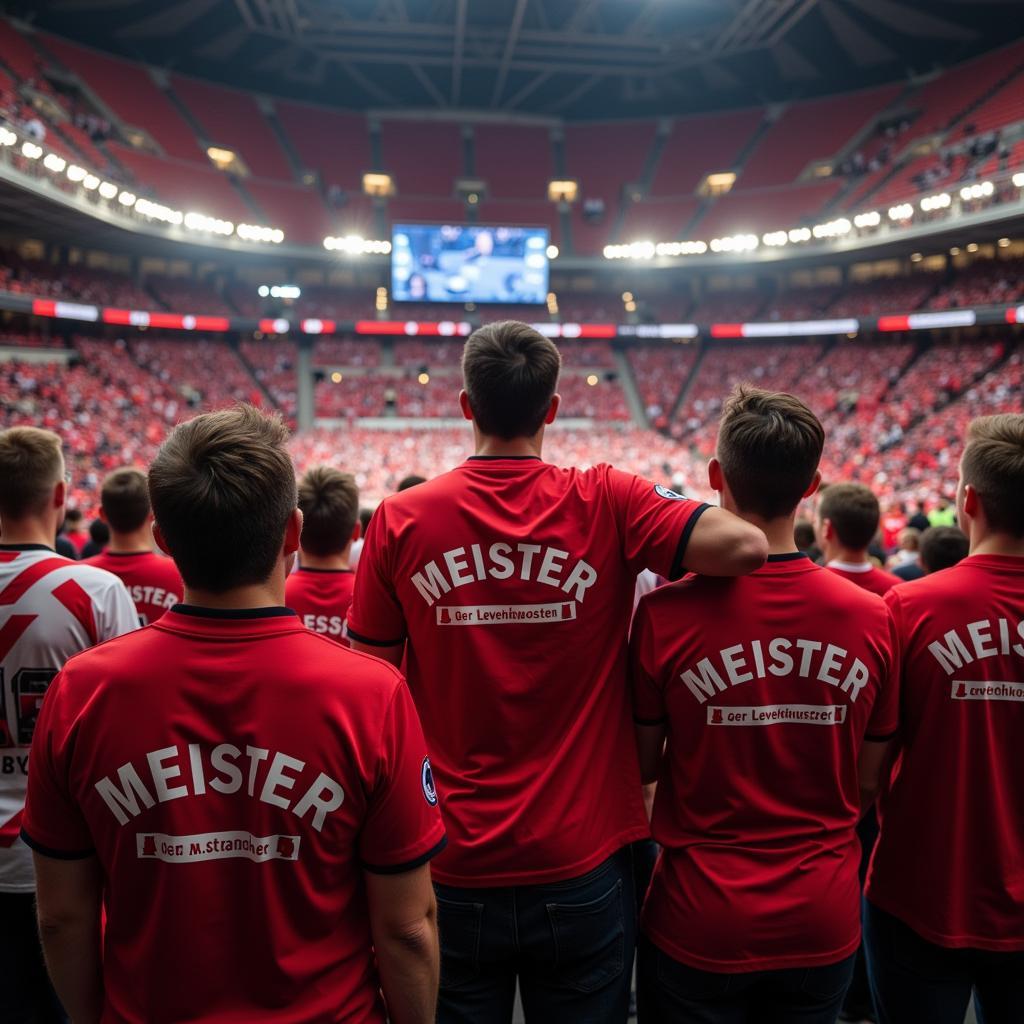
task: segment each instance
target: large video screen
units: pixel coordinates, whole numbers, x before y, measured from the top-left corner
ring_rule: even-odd
[[[392,235],[392,300],[400,302],[450,302],[544,304],[548,293],[549,267],[547,252],[549,233],[547,228],[469,225],[394,224]]]

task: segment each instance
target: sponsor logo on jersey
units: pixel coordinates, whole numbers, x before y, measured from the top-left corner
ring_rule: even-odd
[[[985,681],[953,680],[951,686],[951,699],[958,700],[1002,701],[1024,702],[1024,682],[1004,681]]]
[[[424,757],[421,768],[421,783],[424,796],[428,804],[432,806],[437,806],[438,798],[429,757]]]
[[[158,833],[137,833],[137,856],[141,859],[154,859],[169,863],[184,863],[228,859],[247,859],[256,863],[274,860],[297,860],[301,837],[281,835],[258,837],[243,831],[224,831],[181,836],[175,836]]]
[[[436,624],[444,626],[470,626],[527,623],[532,624],[571,621],[577,619],[577,606],[575,601],[541,604],[489,605],[465,606],[435,606]]]
[[[671,489],[665,487],[657,483],[654,488],[656,494],[665,499],[681,501],[689,500],[685,496]]]
[[[847,708],[841,705],[779,704],[775,705],[742,707],[718,707],[708,706],[707,711],[707,724],[722,726],[766,726],[780,724],[838,725],[846,721]]]

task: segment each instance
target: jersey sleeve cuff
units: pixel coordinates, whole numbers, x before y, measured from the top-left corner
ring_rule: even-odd
[[[864,738],[866,741],[877,742],[888,742],[896,737],[898,730],[894,728],[893,730],[885,733],[865,733]]]
[[[95,850],[91,848],[82,850],[69,850],[57,849],[45,845],[34,839],[23,827],[20,832],[20,837],[24,843],[37,853],[50,858],[62,860],[77,860],[90,858],[95,855]]]
[[[371,646],[383,648],[397,646],[405,642],[406,638],[404,634],[400,638],[389,640],[381,640],[368,637],[352,629],[350,625],[346,625],[347,635],[349,639]]]
[[[710,506],[708,503],[702,503],[691,515],[684,528],[680,538],[668,577],[670,583],[680,579],[683,574],[685,551],[693,531],[699,519]]]
[[[445,834],[432,848],[415,858],[398,864],[378,865],[362,862],[362,868],[370,873],[385,875],[398,874],[413,870],[426,864],[444,850],[447,845],[447,837]]]

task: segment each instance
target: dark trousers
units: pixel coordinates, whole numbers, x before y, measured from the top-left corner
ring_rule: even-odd
[[[855,956],[827,966],[734,973],[711,972],[692,968],[668,956],[641,935],[638,959],[638,1024],[834,1024],[853,973]]]
[[[34,893],[0,893],[0,1019],[5,1024],[64,1024],[66,1019],[50,982],[45,966],[36,922]]]
[[[636,937],[636,903],[631,852],[628,847],[582,877],[550,884],[492,888],[458,888],[436,883],[442,960],[438,1024],[509,1024],[512,1019],[517,978],[526,1019],[531,1024],[622,1024],[626,1021]]]
[[[1024,1019],[1024,951],[1003,953],[973,949],[957,949],[939,946],[927,941],[900,920],[865,901],[864,906],[864,937],[867,950],[869,973],[879,1024],[962,1024],[973,993],[979,1024],[1020,1024]]]
[[[856,962],[852,981],[844,1001],[843,1010],[849,1019],[859,1020],[873,1015],[872,999],[868,976],[866,955],[863,940],[856,954]],[[862,818],[857,827],[857,834],[861,847],[861,860],[859,870],[860,886],[863,891],[871,856],[879,834],[879,826],[875,808],[872,806]]]

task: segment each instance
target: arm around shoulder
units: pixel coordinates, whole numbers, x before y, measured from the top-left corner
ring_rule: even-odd
[[[734,576],[745,575],[763,566],[768,554],[768,542],[763,532],[757,527],[721,508],[709,507],[701,514],[694,527],[682,556],[682,563],[688,571],[713,576]]]

